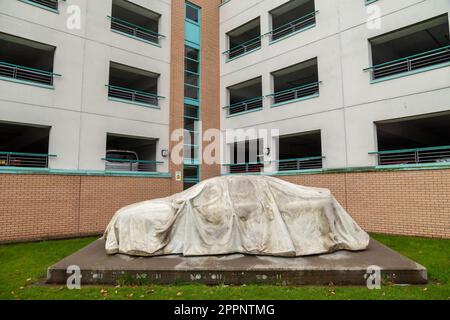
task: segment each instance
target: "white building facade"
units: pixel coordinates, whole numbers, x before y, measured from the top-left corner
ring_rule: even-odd
[[[440,0],[381,0],[368,2],[363,0],[311,0],[256,0],[242,1],[230,0],[221,6],[220,36],[222,56],[221,63],[221,80],[222,130],[244,128],[276,129],[285,140],[280,139],[279,146],[274,142],[277,138],[262,139],[257,160],[246,158],[247,167],[242,167],[243,162],[233,159],[233,144],[229,141],[223,173],[229,172],[229,166],[237,168],[233,172],[258,171],[255,164],[264,165],[269,172],[278,171],[274,163],[285,164],[284,169],[315,168],[331,169],[376,166],[380,164],[402,164],[404,152],[397,153],[390,163],[389,153],[378,160],[377,151],[414,148],[427,151],[429,147],[448,145],[444,141],[430,137],[415,140],[418,146],[395,139],[392,130],[387,134],[383,124],[398,120],[397,136],[407,138],[419,132],[407,131],[405,122],[433,116],[445,123],[450,110],[449,21],[450,2]],[[291,149],[296,147],[288,137],[297,134],[301,145],[301,135],[316,133],[316,147],[306,148],[304,153],[278,152],[278,148]],[[446,135],[448,123],[440,134],[435,131],[434,135]],[[323,159],[310,165],[310,157]],[[432,122],[423,127],[421,134],[430,126]],[[377,130],[377,123],[383,127],[383,131]],[[449,156],[448,149],[440,155]],[[301,12],[293,16],[294,10]],[[282,76],[290,70],[292,74]]]

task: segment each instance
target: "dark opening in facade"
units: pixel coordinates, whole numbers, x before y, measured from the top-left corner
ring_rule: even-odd
[[[378,152],[372,153],[378,156],[378,161],[379,165],[391,165],[450,162],[450,113],[439,113],[424,116],[402,119],[395,119],[376,123],[378,146]]]
[[[275,41],[308,28],[316,24],[316,13],[314,0],[294,0],[286,3],[270,12],[272,20],[272,30],[270,33],[271,41]]]
[[[50,127],[6,122],[0,122],[0,167],[19,167],[42,168],[48,168],[50,158],[54,156],[49,155],[49,145]]]
[[[262,109],[263,105],[262,86],[262,81],[261,77],[253,79],[228,87],[230,105],[225,108],[228,110],[228,115],[232,115],[249,111]]]
[[[294,102],[303,99],[315,97],[319,96],[319,84],[318,71],[317,58],[309,60],[272,73],[274,88],[274,94],[271,95],[272,99],[272,104],[275,105],[281,103]]]
[[[227,33],[229,41],[229,47],[230,49],[226,52],[228,59],[233,59],[248,53],[261,47],[261,32],[260,19],[259,17]]]

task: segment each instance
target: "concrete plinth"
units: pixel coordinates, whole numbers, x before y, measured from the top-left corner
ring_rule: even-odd
[[[256,283],[267,284],[302,285],[327,285],[331,283],[338,285],[366,285],[366,273],[368,267],[374,265],[381,268],[382,278],[387,281],[398,284],[423,284],[427,282],[427,272],[424,267],[373,240],[367,250],[358,252],[341,251],[330,254],[306,257],[288,258],[258,256],[234,255],[206,257],[189,257],[175,256],[153,257],[131,257],[124,255],[108,256],[105,252],[103,240],[98,240],[90,245],[52,266],[48,270],[47,282],[51,284],[64,284],[68,276],[66,271],[69,266],[74,265],[79,266],[82,272],[82,284],[115,284],[119,282],[149,284],[197,283],[208,284],[252,284]]]

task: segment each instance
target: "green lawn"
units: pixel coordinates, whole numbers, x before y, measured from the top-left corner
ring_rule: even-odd
[[[450,240],[445,240],[379,235],[373,235],[374,238],[420,263],[428,268],[430,283],[425,286],[402,286],[384,285],[381,290],[375,290],[371,291],[363,287],[302,287],[253,285],[245,286],[219,286],[185,285],[130,287],[98,287],[86,286],[79,290],[70,291],[64,286],[51,286],[41,285],[45,278],[47,267],[86,245],[96,239],[90,238],[9,245],[0,246],[0,299],[179,299],[285,299],[446,299],[450,299]]]

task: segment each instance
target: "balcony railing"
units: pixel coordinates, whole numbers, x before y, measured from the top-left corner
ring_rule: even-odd
[[[27,67],[21,66],[0,61],[0,77],[14,79],[22,81],[37,83],[46,85],[53,86],[53,81],[55,76],[60,76],[62,75],[50,72]]]
[[[227,106],[223,108],[228,110],[228,115],[233,115],[250,111],[262,109],[263,105],[263,98],[265,97],[258,97],[247,100],[228,106]]]
[[[56,11],[58,10],[59,2],[58,0],[27,0],[28,2],[36,4],[39,6],[40,6],[51,9]]]
[[[275,104],[283,103],[300,99],[312,96],[315,96],[319,94],[319,86],[321,82],[315,82],[308,84],[304,85],[290,89],[281,91],[271,94],[266,97],[272,97],[272,105],[277,105]]]
[[[378,157],[378,162],[380,166],[387,165],[396,165],[419,164],[433,163],[448,162],[450,163],[450,146],[440,146],[438,147],[407,149],[398,150],[382,151],[368,153]]]
[[[289,35],[305,29],[315,25],[316,21],[316,16],[319,11],[315,11],[287,23],[269,32],[270,37],[270,41],[275,41]]]
[[[106,85],[108,88],[108,95],[110,98],[117,99],[125,101],[129,101],[154,107],[159,107],[159,100],[164,98],[164,97],[149,93],[141,91],[126,88],[110,85]]]
[[[295,158],[293,159],[286,159],[274,161],[278,163],[278,171],[294,171],[305,170],[322,169],[323,165],[323,159],[326,157],[318,156],[316,157]]]
[[[160,45],[160,39],[165,37],[165,36],[145,28],[139,26],[121,19],[108,16],[111,20],[111,29],[130,36],[144,40],[156,44]]]
[[[229,59],[233,59],[250,52],[261,47],[261,40],[262,36],[257,36],[259,37],[254,38],[243,43],[235,46],[224,52],[223,54],[227,55],[228,60]]]
[[[5,152],[0,152],[0,167],[13,167],[36,168],[48,168],[49,158],[57,156],[53,155],[46,154],[28,153]]]
[[[104,158],[102,160],[106,162],[105,167],[106,171],[115,171],[138,172],[158,172],[157,167],[159,164],[163,164],[165,162],[159,161],[133,160],[120,159],[110,158]]]
[[[380,64],[364,69],[365,70],[370,70],[372,73],[372,79],[375,80],[391,76],[398,74],[405,73],[425,68],[444,63],[450,63],[450,45],[403,58]]]
[[[264,163],[260,162],[251,162],[253,163],[248,163],[228,164],[223,165],[229,168],[228,170],[230,174],[234,174],[255,173],[260,173],[263,171],[264,167]]]

